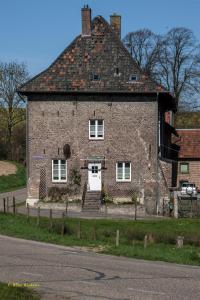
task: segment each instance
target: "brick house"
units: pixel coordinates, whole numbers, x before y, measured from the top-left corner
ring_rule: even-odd
[[[121,30],[121,17],[113,14],[110,19],[110,25],[103,17],[98,16],[91,20],[91,8],[85,7],[81,10],[82,20],[82,32],[61,54],[46,70],[33,78],[21,87],[19,93],[27,97],[27,142],[28,186],[28,202],[32,203],[38,200],[40,191],[46,196],[50,187],[55,186],[62,187],[67,185],[70,180],[72,170],[76,170],[81,177],[80,198],[86,185],[88,194],[93,191],[100,193],[103,187],[113,198],[130,198],[134,190],[143,190],[143,198],[147,213],[155,213],[158,208],[160,197],[167,193],[165,182],[170,186],[171,159],[170,154],[166,149],[170,149],[173,127],[165,122],[165,112],[176,110],[174,99],[169,93],[140,70],[120,40]]]
[[[193,183],[195,183],[198,188],[200,188],[200,147],[199,149],[200,141],[200,112],[183,112],[177,114],[175,124],[177,128],[176,130],[178,137],[174,139],[174,143],[179,147],[176,169],[176,176],[173,181],[175,182],[178,187],[182,181],[187,181]]]

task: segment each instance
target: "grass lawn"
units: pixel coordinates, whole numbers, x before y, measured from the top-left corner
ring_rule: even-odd
[[[26,186],[26,171],[23,165],[16,163],[12,162],[16,165],[17,169],[17,172],[14,174],[0,176],[0,193],[14,190],[18,188]]]
[[[199,246],[200,236],[200,220],[195,219],[167,220],[143,220],[139,221],[123,220],[92,220],[72,218],[65,218],[65,234],[61,236],[61,231],[62,219],[53,219],[53,228],[50,228],[49,219],[44,217],[40,217],[40,225],[36,226],[37,218],[31,216],[28,222],[25,215],[14,215],[0,213],[0,234],[24,238],[39,241],[69,246],[84,246],[95,249],[104,253],[131,257],[172,262],[183,264],[200,265],[200,250]],[[184,247],[180,249],[176,249],[175,240],[178,235],[184,236]],[[115,246],[116,229],[120,231],[120,240],[119,247]],[[143,245],[144,235],[151,235],[151,241],[149,240],[145,249]]]
[[[21,287],[15,287],[4,283],[0,283],[0,299],[5,300],[28,300],[26,299],[33,300],[38,300],[40,299],[38,295],[30,289],[29,288]]]

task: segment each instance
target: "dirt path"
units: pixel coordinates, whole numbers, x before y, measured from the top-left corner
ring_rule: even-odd
[[[0,176],[4,175],[8,176],[6,175],[15,174],[17,170],[17,169],[15,165],[9,162],[4,161],[0,161]]]

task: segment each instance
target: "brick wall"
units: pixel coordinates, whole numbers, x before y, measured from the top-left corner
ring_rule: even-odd
[[[180,180],[187,180],[192,183],[195,183],[198,188],[200,188],[200,161],[193,161],[185,160],[187,161],[182,161],[178,163],[178,172],[177,181],[177,185],[179,185]],[[181,174],[180,169],[180,164],[182,163],[185,162],[189,164],[189,173],[187,174]]]
[[[147,209],[152,212],[155,211],[156,160],[157,150],[156,144],[157,124],[157,103],[148,98],[151,101],[142,102],[142,98],[127,99],[130,101],[123,102],[116,96],[111,103],[110,98],[100,98],[104,101],[87,101],[87,97],[80,101],[69,99],[65,96],[55,98],[59,101],[53,101],[48,95],[45,99],[37,95],[37,101],[29,101],[28,106],[28,115],[29,119],[28,126],[29,149],[28,153],[29,159],[29,177],[33,178],[41,169],[46,172],[46,181],[47,187],[53,186],[51,178],[52,177],[51,162],[52,158],[63,158],[62,151],[63,147],[66,143],[70,144],[71,150],[71,156],[67,163],[69,173],[71,168],[75,167],[79,169],[82,177],[82,184],[87,180],[88,170],[82,168],[84,163],[84,159],[90,156],[104,156],[106,160],[105,165],[106,169],[102,171],[102,178],[105,186],[115,198],[118,195],[127,195],[134,189],[138,189],[139,174],[142,174],[145,184],[141,183],[148,192],[153,198],[146,203]],[[105,128],[104,133],[104,140],[89,140],[88,123],[90,119],[104,119]],[[132,182],[116,182],[116,161],[131,161]],[[64,184],[55,184],[59,186]],[[57,153],[59,148],[60,154]]]

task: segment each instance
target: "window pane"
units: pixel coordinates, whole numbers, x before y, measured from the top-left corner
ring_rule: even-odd
[[[123,163],[119,162],[117,165],[117,179],[122,180],[123,178]]]
[[[90,120],[90,137],[95,137],[96,127],[96,125],[95,120]]]
[[[180,165],[181,171],[181,173],[188,173],[189,171],[189,165],[187,164],[182,164]]]
[[[130,179],[130,163],[125,163],[125,179]]]

